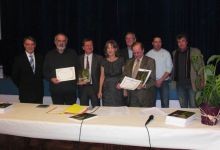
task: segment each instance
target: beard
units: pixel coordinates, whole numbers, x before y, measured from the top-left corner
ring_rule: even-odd
[[[60,45],[62,46],[57,46],[57,50],[61,53],[63,53],[63,52],[66,47],[65,45]]]

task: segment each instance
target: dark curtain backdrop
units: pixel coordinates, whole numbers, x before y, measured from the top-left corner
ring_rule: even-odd
[[[124,40],[124,36],[127,31],[132,31],[136,33],[138,40],[144,43],[146,52],[151,48],[151,40],[153,35],[160,35],[163,40],[163,47],[167,49],[171,52],[176,48],[175,36],[179,33],[184,32],[188,33],[191,46],[200,48],[206,60],[211,54],[220,54],[220,0],[15,0],[1,0],[2,20],[2,34],[3,38],[0,42],[1,48],[1,62],[5,68],[5,74],[10,75],[11,66],[15,55],[20,54],[23,50],[22,41],[24,36],[31,35],[37,39],[37,50],[44,55],[54,47],[53,40],[55,34],[59,32],[63,32],[67,34],[69,38],[69,47],[73,48],[80,54],[82,53],[81,46],[82,38],[89,37],[94,40],[95,48],[95,52],[99,54],[103,54],[103,48],[106,40],[115,39],[121,48],[125,45]]]

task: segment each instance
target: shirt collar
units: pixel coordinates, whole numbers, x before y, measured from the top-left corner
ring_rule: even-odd
[[[86,58],[88,55],[88,57],[92,57],[93,53],[89,54],[85,54]]]
[[[25,52],[27,56],[27,57],[34,56],[34,52],[32,53],[31,54],[25,51]]]

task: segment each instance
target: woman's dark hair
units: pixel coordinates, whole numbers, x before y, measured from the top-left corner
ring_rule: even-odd
[[[112,45],[112,47],[116,49],[115,56],[117,57],[120,55],[118,53],[119,47],[116,41],[114,40],[109,40],[105,43],[104,52],[105,52],[105,56],[108,57],[107,51],[108,45]]]

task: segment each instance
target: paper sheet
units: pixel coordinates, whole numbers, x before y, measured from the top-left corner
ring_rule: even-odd
[[[120,85],[121,88],[129,90],[134,90],[138,87],[141,82],[141,80],[138,80],[125,76]]]
[[[75,80],[76,79],[75,74],[75,67],[65,67],[67,68],[62,68],[56,69],[56,76],[59,81],[66,81]]]
[[[156,107],[151,107],[153,108],[145,108],[140,110],[140,114],[145,116],[148,115],[161,116],[165,116],[168,114],[166,113],[160,109]]]
[[[95,112],[93,113],[96,114],[99,116],[117,116],[124,115],[128,115],[130,114],[129,109],[125,106],[121,106],[123,107],[101,107]]]

